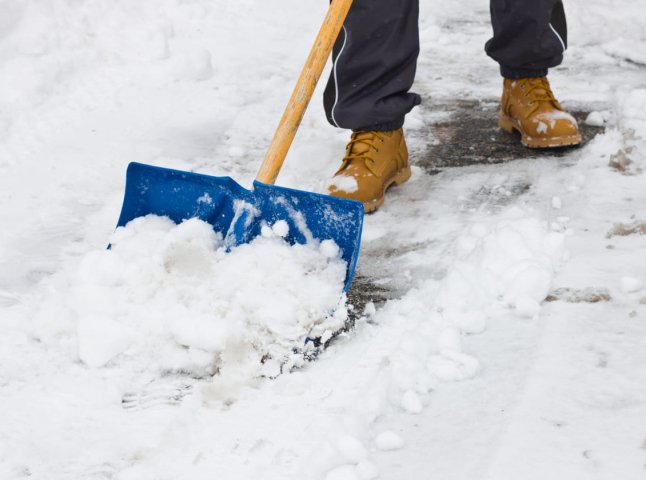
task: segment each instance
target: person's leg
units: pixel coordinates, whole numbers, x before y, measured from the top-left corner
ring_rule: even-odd
[[[328,191],[331,195],[361,201],[367,212],[375,211],[383,202],[386,190],[392,185],[406,182],[412,173],[408,164],[408,153],[402,129],[405,115],[421,102],[419,95],[409,92],[414,79],[419,48],[418,20],[419,12],[419,0],[355,0],[333,51],[333,68],[324,95],[324,104],[328,120],[334,126],[353,130],[341,166],[329,184]]]
[[[567,31],[565,14],[561,0],[490,0],[490,5],[493,36],[485,45],[485,52],[499,63],[503,77],[513,79],[547,76],[548,68],[559,65],[563,59],[563,54],[567,46]]]
[[[324,104],[328,120],[334,126],[353,130],[380,131],[394,130],[402,127],[405,115],[416,105],[420,103],[419,95],[409,92],[414,79],[419,48],[418,20],[419,10],[419,0],[355,0],[351,8],[333,52],[333,68],[324,93]]]
[[[543,148],[576,145],[582,143],[576,120],[564,110],[553,94],[546,76],[549,68],[561,64],[567,44],[567,32],[565,14],[561,0],[490,0],[492,24],[494,35],[485,45],[486,53],[499,63],[501,73],[504,78],[499,119],[499,126],[509,132],[516,130],[521,134],[521,141],[526,147]]]

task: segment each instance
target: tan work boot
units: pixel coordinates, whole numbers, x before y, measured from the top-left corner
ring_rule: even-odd
[[[356,200],[362,202],[366,213],[374,211],[383,204],[386,190],[393,184],[399,185],[407,181],[412,174],[408,163],[408,153],[402,129],[384,132],[370,131],[356,131],[352,133],[351,139],[346,148],[346,153],[341,166],[329,184],[328,189],[329,195]]]
[[[504,130],[511,133],[515,128],[521,135],[521,144],[531,148],[547,148],[576,145],[580,144],[582,140],[576,120],[570,114],[566,112],[554,96],[546,77],[526,78],[516,80],[504,79],[499,120],[499,126]]]

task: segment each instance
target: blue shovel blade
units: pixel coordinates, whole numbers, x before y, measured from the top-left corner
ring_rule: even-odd
[[[221,233],[228,248],[250,241],[259,235],[263,221],[271,225],[282,219],[289,224],[289,233],[286,240],[292,244],[305,243],[313,239],[322,240],[331,239],[340,247],[341,255],[347,266],[344,291],[349,290],[359,253],[364,212],[363,204],[356,201],[255,182],[253,190],[247,190],[229,177],[217,177],[130,162],[127,172],[125,196],[120,217],[117,226],[124,226],[135,218],[151,214],[168,217],[176,223],[191,218],[198,218],[212,225],[214,230]]]

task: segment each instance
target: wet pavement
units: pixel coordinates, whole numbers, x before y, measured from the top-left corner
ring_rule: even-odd
[[[537,150],[524,147],[520,142],[520,135],[516,132],[510,134],[500,129],[497,123],[498,101],[459,100],[451,103],[438,103],[428,100],[428,112],[446,112],[446,115],[435,115],[427,114],[426,130],[422,129],[422,136],[425,130],[431,139],[425,151],[417,152],[411,159],[412,163],[422,167],[429,173],[436,173],[443,168],[465,166],[479,164],[498,164],[520,159],[534,158],[542,156],[562,157],[570,154],[575,147],[554,148]],[[603,127],[596,127],[585,124],[585,120],[589,112],[579,111],[569,112],[577,119],[582,135],[584,144],[603,131]]]

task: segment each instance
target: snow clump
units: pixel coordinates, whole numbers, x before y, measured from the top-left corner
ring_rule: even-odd
[[[375,444],[378,449],[382,451],[386,451],[397,450],[403,448],[404,444],[404,440],[400,436],[395,433],[391,431],[385,431],[377,436],[375,440]]]

